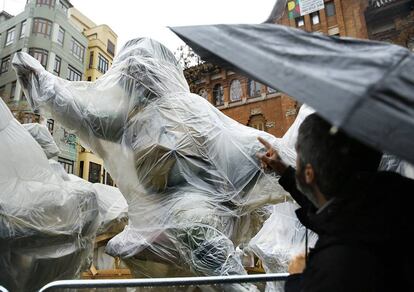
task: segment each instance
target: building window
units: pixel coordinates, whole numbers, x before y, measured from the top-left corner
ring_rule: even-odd
[[[68,77],[67,79],[71,81],[81,81],[82,79],[82,73],[70,66],[68,68]]]
[[[239,80],[236,79],[232,81],[230,87],[230,101],[236,101],[241,100],[242,94],[242,88],[241,84]]]
[[[114,184],[113,180],[111,176],[107,171],[106,174],[106,179],[105,183],[108,185],[113,186]]]
[[[61,45],[62,47],[64,43],[65,34],[65,31],[60,25],[57,37],[57,43]]]
[[[26,20],[21,23],[20,34],[20,38],[22,38],[26,36],[25,34],[26,34],[27,21]]]
[[[108,69],[109,65],[109,61],[104,57],[100,54],[99,53],[98,60],[98,70],[102,73],[106,73]]]
[[[249,85],[249,93],[250,97],[257,97],[261,95],[262,88],[262,84],[253,80],[250,80]]]
[[[203,88],[199,90],[198,95],[206,99],[208,99],[208,93],[206,89],[204,88]]]
[[[30,49],[29,50],[29,54],[39,61],[42,66],[45,67],[47,66],[48,55],[48,51],[44,50],[45,49],[32,48]]]
[[[113,56],[114,56],[115,52],[115,45],[109,40],[108,39],[107,48],[107,52]]]
[[[7,72],[9,70],[11,57],[9,56],[7,56],[3,58],[1,63],[0,74]]]
[[[6,35],[6,39],[5,46],[7,46],[13,43],[15,38],[15,27],[12,28],[8,30],[7,29]]]
[[[315,12],[311,13],[310,17],[312,22],[312,25],[316,25],[320,23],[319,12],[318,10],[317,12]]]
[[[304,21],[304,17],[302,16],[295,18],[296,27],[303,27],[305,25]]]
[[[61,65],[61,58],[57,56],[55,56],[54,70],[54,74],[55,72],[58,76],[60,75]]]
[[[59,157],[58,156],[58,161],[63,167],[68,174],[73,174],[74,166],[74,161],[65,158]]]
[[[89,164],[89,168],[88,181],[92,183],[100,183],[101,173],[101,165],[91,162]]]
[[[0,86],[0,98],[4,98],[5,90],[5,84],[4,86]]]
[[[36,0],[36,5],[43,6],[47,6],[51,8],[54,8],[55,4],[55,0]]]
[[[327,17],[330,17],[335,15],[336,13],[335,9],[335,5],[333,1],[326,3],[325,8]]]
[[[79,172],[79,177],[84,178],[83,176],[84,168],[84,161],[80,161]]]
[[[94,52],[92,51],[90,52],[89,61],[89,69],[92,69],[93,67]]]
[[[39,34],[43,35],[48,38],[50,38],[51,34],[52,26],[52,22],[46,19],[40,18],[34,18],[33,31],[34,34]]]
[[[52,134],[53,136],[54,126],[54,120],[52,119],[48,119],[47,122],[47,127],[51,135]]]
[[[62,2],[64,1],[59,1],[60,3],[60,7],[65,14],[67,14],[68,10],[68,7]]]
[[[268,94],[276,93],[279,91],[275,89],[270,87],[267,87],[267,90]]]
[[[90,75],[88,78],[87,76],[87,81],[92,81],[92,77]]]
[[[85,47],[78,42],[78,41],[73,38],[72,37],[71,50],[72,54],[79,60],[82,62],[84,61],[84,57]]]
[[[16,85],[16,81],[12,82],[10,94],[10,100],[13,100],[15,97]]]
[[[264,116],[261,114],[257,115],[255,115],[250,118],[248,125],[249,126],[258,130],[265,131],[267,130],[266,126],[266,122]]]
[[[216,84],[213,89],[213,94],[214,102],[216,106],[219,106],[224,104],[224,93],[223,86],[220,84]]]

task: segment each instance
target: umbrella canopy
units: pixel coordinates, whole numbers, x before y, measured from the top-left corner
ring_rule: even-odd
[[[225,68],[238,71],[273,88],[276,88],[316,109],[321,116],[328,120],[335,126],[341,128],[350,135],[375,148],[395,154],[414,163],[414,55],[405,48],[385,43],[347,38],[331,37],[316,33],[310,33],[284,26],[266,23],[254,25],[214,25],[175,27],[170,29],[175,33],[205,60],[219,65]]]

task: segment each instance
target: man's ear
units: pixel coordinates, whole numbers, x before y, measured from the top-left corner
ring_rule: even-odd
[[[306,183],[310,185],[314,184],[315,180],[315,175],[313,167],[309,164],[310,163],[306,164],[304,172],[305,180]]]

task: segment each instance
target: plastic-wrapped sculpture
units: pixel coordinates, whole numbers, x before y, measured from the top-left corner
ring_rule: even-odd
[[[277,146],[286,160],[294,164],[294,159],[275,137],[242,125],[227,117],[200,96],[191,94],[183,74],[172,53],[161,44],[150,39],[140,38],[128,42],[116,57],[110,70],[96,82],[72,82],[58,78],[45,70],[35,59],[24,53],[16,53],[13,62],[19,80],[32,107],[50,114],[66,128],[72,130],[81,140],[104,160],[107,168],[117,183],[129,206],[129,225],[124,231],[109,242],[107,249],[108,254],[136,260],[153,258],[187,268],[193,273],[201,275],[245,274],[240,261],[234,254],[234,244],[248,241],[253,234],[254,216],[263,205],[285,201],[286,195],[273,176],[263,173],[254,154],[262,148],[256,137],[261,136]]]
[[[14,117],[0,98],[0,271],[0,284],[11,291],[36,291],[47,283],[55,280],[76,278],[87,265],[92,255],[93,244],[99,221],[98,205],[93,188],[65,181],[58,176],[50,166],[44,151],[28,132]]]

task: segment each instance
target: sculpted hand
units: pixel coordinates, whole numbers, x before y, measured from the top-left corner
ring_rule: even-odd
[[[267,152],[263,153],[258,152],[256,155],[259,160],[260,160],[262,168],[267,169],[271,169],[275,171],[278,175],[283,175],[288,166],[283,162],[278,153],[276,149],[273,148],[269,142],[260,137],[258,137],[259,142],[263,144]]]

